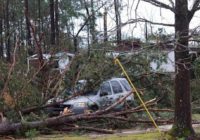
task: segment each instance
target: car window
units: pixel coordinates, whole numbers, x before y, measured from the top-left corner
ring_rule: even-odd
[[[112,88],[114,93],[117,94],[118,93],[122,93],[123,91],[121,85],[120,86],[119,82],[115,81],[111,81]]]
[[[127,80],[120,80],[121,83],[126,91],[131,91],[131,88]]]
[[[107,95],[111,95],[112,94],[111,89],[109,82],[106,82],[102,84],[101,89],[101,93],[105,92],[109,94]]]

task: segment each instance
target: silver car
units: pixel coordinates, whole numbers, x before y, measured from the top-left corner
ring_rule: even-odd
[[[67,107],[72,113],[77,114],[86,113],[84,112],[89,110],[91,111],[95,111],[99,109],[103,109],[109,106],[115,102],[120,98],[121,98],[130,93],[132,89],[128,82],[125,78],[113,78],[111,79],[106,81],[101,84],[100,88],[96,91],[86,93],[84,96],[79,96],[65,102],[59,105],[59,107],[60,108],[56,109],[60,111]],[[133,104],[134,102],[134,97],[132,93],[131,95],[126,98],[126,102],[130,104]],[[123,104],[119,104],[115,109],[117,109],[122,108]]]

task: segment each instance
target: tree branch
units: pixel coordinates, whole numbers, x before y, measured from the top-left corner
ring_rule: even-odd
[[[173,12],[175,12],[175,9],[172,7],[164,3],[157,0],[141,0],[143,1],[151,4],[155,6],[167,9]],[[170,0],[170,1],[171,1],[172,0]]]
[[[105,134],[113,134],[114,132],[115,131],[104,129],[96,128],[92,127],[88,127],[84,126],[85,127],[67,127],[60,129],[63,131],[70,131],[79,130],[83,130],[92,131]]]
[[[169,0],[169,1],[171,4],[173,8],[174,10],[175,8],[175,2],[174,4],[173,0]]]
[[[195,11],[199,9],[197,8],[200,8],[199,6],[200,4],[200,0],[195,0],[192,7],[191,11]]]
[[[161,23],[157,22],[150,21],[146,19],[140,18],[136,19],[131,19],[128,21],[122,24],[122,26],[126,26],[125,25],[134,23],[139,22],[146,22],[156,25],[160,25],[165,26],[174,27],[174,24]]]
[[[74,37],[78,37],[79,34],[87,24],[91,18],[92,16],[92,14],[91,14],[89,15],[88,15],[87,19],[85,21],[78,31],[75,35]],[[106,3],[104,3],[96,10],[95,11],[95,12],[99,11],[102,7],[106,5]]]
[[[188,10],[188,18],[190,22],[191,20],[194,15],[196,11],[200,10],[200,0],[195,0],[193,4],[192,8],[189,12]]]

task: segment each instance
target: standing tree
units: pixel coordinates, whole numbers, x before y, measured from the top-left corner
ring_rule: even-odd
[[[87,38],[88,52],[88,57],[90,54],[90,25],[91,25],[88,21],[87,26]],[[87,17],[85,18],[89,18],[90,17],[90,13],[88,5],[86,1],[87,0],[83,0],[84,5],[86,12]]]
[[[119,45],[121,41],[121,17],[119,9],[120,9],[120,5],[119,0],[114,0],[114,4],[115,14],[116,21],[117,33],[117,44]]]
[[[107,27],[107,8],[105,8],[104,11],[104,16],[103,14],[104,22],[104,42],[107,42],[108,40]]]
[[[38,0],[38,31],[40,34],[41,30],[41,0]]]
[[[176,67],[175,88],[175,109],[174,124],[170,134],[172,134],[179,137],[187,137],[193,135],[194,135],[194,131],[192,127],[191,118],[191,111],[190,90],[190,61],[188,44],[189,32],[189,26],[190,22],[194,15],[196,11],[200,10],[200,0],[194,0],[193,3],[191,10],[188,9],[188,1],[190,0],[175,0],[175,4],[173,0],[169,0],[170,4],[171,5],[168,5],[160,1],[156,0],[142,0],[149,3],[150,3],[155,6],[167,9],[172,11],[175,15],[175,37],[177,41],[175,45],[175,59]]]
[[[3,33],[2,35],[3,29],[3,4],[2,0],[0,2],[1,2],[0,5],[0,58],[3,58]]]
[[[7,0],[6,3],[6,8],[5,6],[6,11],[5,9],[6,13],[5,21],[6,23],[6,49],[7,61],[9,61],[10,63],[11,59],[11,53],[10,38],[10,28],[9,17],[10,17],[9,13],[11,13],[9,11],[10,7],[9,9],[10,4],[10,0]]]
[[[25,16],[26,22],[26,26],[27,32],[26,39],[29,46],[31,45],[31,37],[30,24],[28,17],[29,15],[29,5],[28,0],[24,0]]]
[[[55,2],[55,32],[56,44],[59,45],[59,1],[57,0]]]
[[[50,37],[51,45],[55,45],[55,11],[54,13],[55,9],[55,5],[54,7],[55,3],[54,5],[54,0],[50,0],[50,5],[49,3],[50,9],[50,13],[51,27],[51,36]]]
[[[95,16],[94,4],[94,0],[91,0],[91,12],[90,25],[91,39],[91,43],[93,44],[97,42],[96,33],[96,29],[95,31],[96,22],[95,24],[96,20],[96,16],[95,18],[96,14]]]

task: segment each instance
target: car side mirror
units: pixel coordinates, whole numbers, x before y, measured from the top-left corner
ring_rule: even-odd
[[[108,95],[108,92],[101,92],[100,95],[100,97]]]

